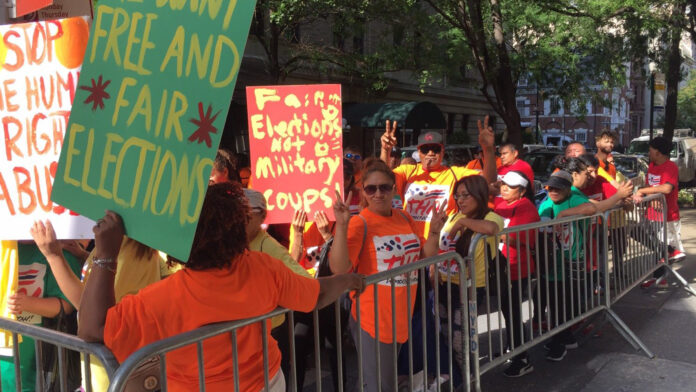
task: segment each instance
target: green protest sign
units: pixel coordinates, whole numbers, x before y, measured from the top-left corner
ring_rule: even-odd
[[[108,208],[123,216],[128,236],[180,259],[187,260],[217,149],[242,58],[255,3],[250,0],[100,0],[96,9],[81,73],[53,187],[52,200],[89,218],[99,219]]]

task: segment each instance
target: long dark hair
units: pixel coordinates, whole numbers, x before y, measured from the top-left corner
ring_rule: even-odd
[[[561,161],[562,166],[561,169],[566,171],[569,173],[580,173],[586,170],[588,166],[582,159],[578,158],[570,158],[564,157]]]
[[[454,187],[455,195],[459,188],[459,187],[463,185],[471,196],[476,201],[477,208],[472,216],[466,217],[479,220],[484,219],[487,214],[491,211],[488,205],[489,197],[489,189],[487,181],[481,176],[477,175],[465,177],[459,180]],[[465,230],[462,235],[455,245],[455,249],[461,256],[467,256],[472,237],[475,233],[470,230]]]

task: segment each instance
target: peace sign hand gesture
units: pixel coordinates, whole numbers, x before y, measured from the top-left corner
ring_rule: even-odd
[[[336,190],[336,198],[333,204],[333,208],[336,221],[336,224],[339,225],[347,226],[350,219],[350,211],[348,205],[345,203],[351,200],[352,195],[352,191],[349,192],[346,198],[346,201],[344,202],[339,192]]]
[[[446,210],[447,206],[447,201],[443,201],[441,205],[434,210],[433,211],[432,216],[430,222],[430,228],[431,234],[437,233],[439,234],[443,228],[447,220],[447,214]]]
[[[397,145],[397,140],[395,134],[397,127],[397,121],[392,121],[390,127],[390,121],[387,119],[385,127],[385,132],[382,136],[380,140],[381,140],[381,146],[382,150],[392,151],[390,150]]]
[[[495,144],[495,136],[493,128],[489,124],[489,116],[486,116],[482,125],[481,121],[479,119],[477,122],[479,133],[479,143],[482,148],[494,148]]]

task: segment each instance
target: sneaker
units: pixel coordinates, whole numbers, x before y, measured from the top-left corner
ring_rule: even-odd
[[[565,345],[561,344],[556,344],[558,345],[553,345],[551,346],[549,351],[546,356],[546,359],[552,361],[558,362],[562,360],[566,356],[567,352]]]
[[[666,289],[670,287],[669,283],[666,277],[664,276],[656,280],[656,287],[659,289]]]
[[[646,289],[647,289],[653,286],[657,281],[657,279],[655,278],[650,278],[641,283],[641,288]]]
[[[566,349],[577,349],[579,346],[578,342],[573,337],[572,342],[566,342],[564,346],[565,346]],[[547,351],[551,351],[552,347],[551,342],[549,341],[544,344],[543,348]]]
[[[686,254],[677,249],[674,250],[674,251],[669,254],[669,261],[672,262],[677,262],[682,261],[685,257],[686,259]]]
[[[516,359],[512,361],[511,365],[507,367],[503,373],[507,377],[512,377],[510,378],[520,377],[529,373],[533,371],[534,369],[530,362],[528,358],[522,358],[520,359]]]

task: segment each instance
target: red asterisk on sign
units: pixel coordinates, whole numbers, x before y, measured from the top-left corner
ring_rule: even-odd
[[[92,87],[81,86],[79,88],[90,92],[90,94],[84,102],[86,104],[92,102],[92,110],[95,111],[98,107],[103,110],[104,106],[104,100],[110,98],[110,95],[106,91],[106,89],[110,83],[110,79],[104,82],[102,80],[102,76],[100,75],[97,82],[93,79],[91,79]]]
[[[199,144],[203,142],[210,148],[212,144],[210,133],[217,133],[217,129],[212,125],[220,112],[219,110],[215,115],[211,117],[212,107],[209,105],[206,112],[204,114],[203,102],[198,103],[199,119],[190,119],[190,122],[198,126],[197,130],[187,139],[191,142],[197,141]]]

